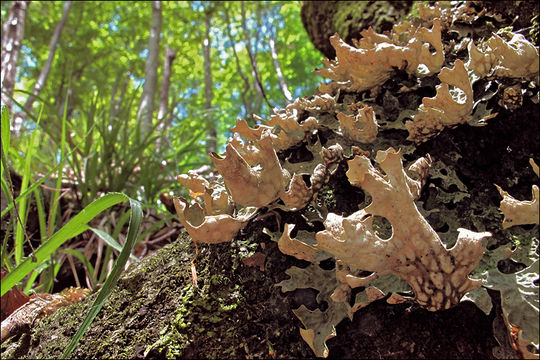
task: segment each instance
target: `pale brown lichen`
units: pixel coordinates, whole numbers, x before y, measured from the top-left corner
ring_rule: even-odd
[[[327,67],[314,72],[335,81],[329,84],[321,84],[318,90],[322,93],[333,93],[338,89],[349,91],[360,91],[369,90],[381,85],[389,78],[395,68],[405,69],[409,73],[419,76],[425,76],[433,74],[439,71],[444,61],[444,56],[441,39],[440,22],[435,20],[431,29],[414,27],[410,22],[404,22],[395,26],[390,36],[383,35],[375,33],[371,28],[361,32],[363,38],[355,43],[356,48],[347,44],[336,34],[329,39],[336,52],[336,60],[325,59],[323,62]],[[430,52],[430,44],[435,49],[435,53]]]
[[[353,116],[340,112],[336,115],[339,121],[342,134],[347,138],[356,142],[366,143],[370,143],[374,141],[378,132],[377,124],[375,114],[372,107],[368,106],[365,106],[358,110],[357,114]]]
[[[205,192],[205,189],[209,187],[208,181],[193,171],[188,171],[188,174],[182,174],[177,176],[177,180],[183,185],[190,190],[190,196],[195,197]]]
[[[437,234],[417,209],[408,185],[407,176],[402,166],[400,153],[391,148],[386,151],[378,151],[376,158],[385,175],[375,169],[367,157],[357,156],[348,162],[349,168],[347,175],[351,183],[369,192],[373,199],[372,203],[365,208],[345,217],[330,213],[324,223],[326,230],[316,233],[317,247],[334,255],[345,263],[359,269],[373,272],[377,275],[394,274],[405,280],[412,288],[416,296],[415,301],[431,311],[448,308],[456,304],[466,292],[478,288],[482,281],[470,279],[468,275],[476,266],[482,257],[485,249],[481,241],[491,233],[477,233],[463,229],[458,229],[459,233],[456,245],[449,250],[445,248]],[[373,216],[383,216],[392,224],[393,234],[389,239],[384,240],[377,236],[373,228]]]
[[[509,33],[510,40],[506,41],[500,36],[495,34],[482,46],[482,50],[477,48],[472,39],[468,46],[469,54],[469,59],[467,67],[481,77],[492,76],[518,78],[530,80],[537,79],[539,72],[539,53],[535,46],[531,43],[521,34],[513,33]]]
[[[234,133],[233,137],[229,138],[228,145],[232,146],[238,153],[247,163],[250,166],[257,166],[260,160],[261,155],[260,153],[260,149],[255,145],[255,141],[251,141],[249,140],[246,142],[243,141],[239,133]]]
[[[202,198],[202,206],[204,211],[204,215],[211,215],[228,214],[232,213],[234,206],[233,202],[224,186],[215,182],[211,184],[199,175],[195,174],[194,172],[188,171],[188,174],[177,175],[177,180],[188,189],[190,190],[190,196],[194,198]]]
[[[504,215],[503,224],[504,229],[517,225],[532,224],[539,224],[539,204],[540,194],[538,186],[533,185],[532,190],[532,201],[520,201],[514,198],[496,184],[496,186],[503,199],[500,204],[500,208]]]
[[[292,209],[300,209],[304,207],[312,197],[313,193],[312,189],[306,185],[301,175],[295,174],[292,178],[290,183],[288,189],[280,194],[280,198],[284,203],[288,207]]]
[[[302,260],[306,260],[312,262],[316,262],[315,257],[316,252],[320,251],[312,245],[310,245],[303,241],[301,241],[295,238],[291,238],[291,233],[294,228],[294,224],[287,224],[287,222],[284,226],[284,231],[278,242],[278,246],[281,252],[287,255],[293,256],[298,259]]]
[[[249,141],[253,141],[260,140],[264,131],[273,129],[269,126],[265,125],[258,125],[254,128],[249,127],[247,121],[243,119],[238,119],[235,126],[230,129],[232,131],[240,135]]]
[[[419,1],[418,6],[419,18],[425,21],[433,20],[435,18],[439,18],[442,14],[442,10],[438,4],[435,6],[430,6],[425,4]]]
[[[427,140],[440,132],[446,127],[454,126],[460,124],[466,123],[472,120],[473,100],[473,90],[465,67],[463,61],[456,60],[452,69],[444,67],[438,76],[442,83],[436,87],[436,96],[432,98],[422,98],[422,104],[419,108],[419,113],[414,116],[412,121],[406,121],[406,127],[409,132],[408,140],[416,142],[422,142]],[[460,89],[460,93],[454,92],[454,97],[449,88],[450,85]]]
[[[427,180],[428,176],[429,170],[433,163],[432,157],[428,153],[426,156],[418,159],[410,165],[408,166],[407,170],[408,174],[407,179],[408,185],[414,200],[419,199],[421,191]]]
[[[257,210],[256,208],[246,208],[244,214],[234,217],[228,214],[212,215],[206,216],[203,209],[200,204],[196,203],[191,204],[186,200],[180,197],[174,197],[174,205],[178,216],[181,222],[192,238],[195,242],[208,243],[214,244],[224,242],[229,242],[237,235],[238,231],[244,227]]]
[[[211,154],[211,158],[219,172],[223,177],[226,186],[234,201],[243,206],[249,206],[260,207],[265,206],[276,200],[288,184],[290,179],[288,172],[282,169],[273,146],[271,138],[266,133],[254,145],[259,149],[258,160],[259,170],[249,165],[246,161],[230,143],[226,147],[225,157],[223,158],[214,153]]]
[[[318,128],[318,120],[314,117],[309,117],[303,122],[298,121],[300,114],[304,112],[313,112],[328,111],[334,107],[336,103],[334,98],[327,94],[313,96],[313,99],[299,98],[292,103],[286,106],[285,109],[274,109],[274,113],[267,122],[255,114],[254,118],[262,123],[253,128],[249,127],[246,121],[241,119],[237,120],[236,126],[230,129],[243,137],[248,141],[248,145],[244,145],[240,138],[234,134],[233,139],[235,148],[240,152],[240,148],[244,149],[246,154],[254,150],[248,148],[250,143],[261,139],[264,132],[271,138],[275,151],[280,151],[288,148],[304,140],[305,136]]]
[[[502,225],[503,229],[518,225],[535,224],[539,224],[540,220],[540,188],[536,185],[532,185],[532,196],[533,200],[529,201],[520,201],[514,198],[507,192],[497,185],[495,184],[496,187],[503,199],[500,204],[500,208],[504,215],[504,217]],[[532,158],[529,160],[534,172],[538,175],[538,167]]]
[[[423,23],[429,23],[436,19],[440,21],[443,29],[449,29],[455,22],[466,23],[470,24],[486,13],[486,8],[483,9],[478,12],[472,5],[473,2],[463,2],[460,4],[453,4],[449,1],[437,1],[434,6],[431,6],[421,2],[418,3],[418,7],[419,17]]]

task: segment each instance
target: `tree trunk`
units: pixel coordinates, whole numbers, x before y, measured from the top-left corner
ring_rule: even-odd
[[[157,77],[157,71],[159,60],[159,50],[162,21],[162,5],[160,1],[152,1],[152,16],[148,44],[148,53],[145,65],[145,82],[143,87],[143,91],[137,115],[137,120],[140,121],[142,138],[145,138],[151,132],[153,124],[152,119],[153,119],[154,101],[156,89]]]
[[[156,145],[158,150],[166,139],[163,133],[170,127],[172,118],[168,111],[168,105],[170,82],[172,71],[172,64],[176,56],[176,51],[169,46],[167,46],[165,50],[165,56],[163,70],[162,81],[160,91],[158,113],[157,115],[159,124],[157,128],[159,133],[163,134]]]
[[[206,7],[205,12],[205,37],[203,43],[204,72],[205,96],[205,114],[207,130],[206,149],[207,154],[217,151],[217,131],[212,107],[213,89],[213,82],[211,68],[211,55],[210,57],[211,42],[210,33],[212,10]]]
[[[224,12],[226,17],[227,27],[227,34],[230,40],[232,45],[231,47],[233,51],[234,56],[237,67],[237,71],[244,83],[244,88],[241,94],[242,102],[244,106],[245,112],[245,118],[249,125],[252,126],[256,123],[253,118],[253,110],[252,103],[251,99],[246,98],[247,93],[249,92],[251,88],[250,83],[247,77],[244,73],[241,67],[239,58],[238,54],[236,50],[236,42],[233,37],[231,31],[231,25],[230,16],[227,7],[225,7]]]
[[[26,112],[30,113],[37,96],[38,96],[45,85],[52,66],[52,65],[62,32],[68,16],[71,9],[72,3],[71,1],[65,1],[63,7],[63,13],[61,19],[57,24],[54,31],[49,44],[49,55],[42,69],[34,86],[32,93],[25,104],[25,113],[24,111],[17,114],[14,119],[14,134],[18,135],[22,128],[22,124],[26,116]]]
[[[299,331],[300,323],[291,310],[306,302],[311,309],[317,309],[316,292],[308,288],[285,294],[275,284],[288,277],[284,272],[290,265],[299,265],[299,261],[283,255],[274,242],[268,240],[256,241],[258,230],[251,228],[245,243],[266,257],[263,266],[248,266],[246,249],[237,242],[213,245],[199,244],[200,253],[195,263],[198,271],[198,289],[192,288],[190,262],[195,252],[193,244],[185,234],[181,234],[178,240],[138,263],[131,265],[71,355],[74,358],[306,358],[314,358],[313,352],[301,337]],[[356,312],[352,321],[346,320],[339,325],[337,337],[327,342],[332,358],[391,358],[397,355],[401,358],[492,358],[491,349],[494,345],[490,319],[472,304],[462,303],[448,311],[433,313],[404,304],[392,305],[380,300]],[[9,339],[2,343],[2,358],[59,358],[81,323],[97,294],[93,294],[81,303],[60,309],[54,314],[39,321],[31,333]],[[274,220],[269,218],[259,226],[271,227]],[[260,241],[264,246],[255,247]]]
[[[291,103],[293,99],[286,82],[284,77],[278,60],[277,53],[275,46],[274,38],[270,37],[269,42],[271,53],[272,58],[274,66],[278,79],[281,90],[288,103]]]
[[[31,2],[19,1],[13,1],[9,10],[6,21],[2,25],[2,33],[1,42],[2,46],[1,67],[1,76],[2,92],[1,97],[2,105],[6,106],[11,117],[13,104],[11,98],[13,94],[16,79],[18,60],[24,36],[24,28],[27,9]]]
[[[241,3],[242,27],[244,34],[246,45],[246,49],[248,53],[252,67],[252,74],[254,81],[256,90],[260,93],[262,97],[271,109],[273,108],[267,97],[262,84],[260,78],[258,67],[255,55],[251,52],[251,44],[249,32],[247,26],[246,21],[245,6],[243,1]]]
[[[281,220],[277,224],[274,216],[265,216],[251,221],[232,242],[217,244],[199,244],[199,255],[196,262],[199,288],[193,288],[190,264],[196,249],[184,231],[177,241],[129,268],[72,354],[75,358],[313,358],[313,352],[300,335],[301,324],[292,311],[303,305],[314,313],[325,312],[328,306],[318,301],[318,290],[301,287],[285,294],[275,285],[289,276],[284,272],[292,266],[305,267],[306,262],[282,254],[274,241],[260,230],[265,228],[280,235],[285,223],[295,223],[305,229],[311,228],[302,214],[277,210]],[[417,146],[406,145],[407,158],[414,159],[427,153],[445,165],[419,201],[418,206],[443,237],[455,238],[453,233],[458,226],[494,231],[494,238],[511,237],[513,233],[502,230],[497,197],[493,183],[514,184],[512,192],[520,199],[530,197],[530,188],[538,179],[530,170],[526,176],[524,169],[531,154],[538,160],[539,138],[528,136],[540,131],[537,119],[538,105],[527,99],[523,107],[511,112],[484,127],[463,126],[443,131],[436,139]],[[492,292],[493,310],[489,317],[468,300],[445,311],[431,312],[407,303],[390,305],[383,298],[355,312],[351,320],[345,319],[337,325],[337,336],[327,341],[331,358],[493,358],[494,348],[508,358],[513,355],[505,328],[499,329],[494,321],[502,322],[499,292]],[[2,358],[58,358],[79,326],[95,298],[94,293],[86,301],[62,309],[38,322],[29,333],[1,342]],[[367,200],[348,181],[345,173],[346,163],[344,159],[323,189],[325,203],[336,213],[351,213],[358,210],[358,203]],[[390,144],[404,144],[406,134],[400,135],[390,129],[381,131],[373,148],[385,148]],[[280,153],[278,158],[306,159],[305,147],[296,147]],[[471,196],[465,201],[453,202],[461,191],[447,192],[442,188],[461,187],[460,176],[467,184],[465,189]],[[418,106],[426,90],[420,89],[397,95],[414,102],[414,107]],[[530,239],[538,233],[538,225],[519,230],[520,238]],[[357,102],[354,95],[346,102],[337,104],[331,113]],[[327,127],[325,134],[335,140],[341,139]],[[325,260],[324,269],[332,269],[336,264]],[[517,184],[508,180],[508,173],[520,179]],[[314,114],[328,114],[329,108]],[[387,89],[400,89],[392,85]]]

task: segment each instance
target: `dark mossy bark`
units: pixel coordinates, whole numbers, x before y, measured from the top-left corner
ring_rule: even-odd
[[[413,5],[414,1],[305,1],[302,5],[301,16],[303,24],[312,43],[324,56],[334,60],[335,52],[328,39],[337,32],[347,44],[353,45],[352,39],[361,39],[360,31],[372,27],[376,32],[381,33],[391,30],[393,25],[407,18],[409,14],[417,14],[417,10]],[[533,32],[532,41],[538,46],[539,19],[538,18],[539,10],[537,1],[472,1],[471,5],[480,11],[484,8],[491,14],[498,14],[498,17],[485,16],[485,21],[491,23],[494,31],[503,27],[512,26],[514,31],[522,29]]]
[[[290,310],[301,304],[314,304],[315,292],[299,290],[284,296],[274,284],[286,277],[283,272],[288,266],[302,262],[280,254],[275,243],[255,236],[249,241],[202,247],[197,263],[199,279],[199,290],[195,290],[191,284],[190,259],[194,251],[187,236],[181,235],[177,241],[129,269],[71,356],[78,358],[249,358],[300,358],[313,357],[311,350],[300,337],[298,330],[299,322]],[[490,358],[495,341],[490,334],[492,317],[487,317],[472,304],[462,304],[448,311],[433,313],[405,304],[390,306],[381,300],[356,313],[352,322],[345,320],[336,328],[339,336],[327,342],[333,358],[414,357],[434,357],[444,354],[448,358],[460,358],[467,357]],[[95,295],[81,303],[61,309],[51,316],[42,320],[30,333],[21,335],[2,344],[2,358],[58,358],[73,336]],[[241,259],[248,256],[255,249],[266,254],[265,270],[246,266]],[[257,235],[264,224],[252,224],[246,231]],[[263,250],[259,242],[266,244]]]
[[[329,37],[337,33],[348,43],[352,45],[352,40],[361,38],[360,32],[371,26],[375,31],[380,32],[391,30],[393,25],[401,20],[408,14],[413,2],[408,1],[306,1],[302,5],[301,16],[303,24],[311,41],[322,54],[332,60],[335,56],[335,51],[329,41]]]

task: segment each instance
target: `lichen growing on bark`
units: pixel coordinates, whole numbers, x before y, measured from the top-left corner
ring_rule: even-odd
[[[507,78],[479,78],[468,83],[464,76],[452,80],[448,69],[434,76],[442,67],[466,70],[467,40],[472,35],[460,28],[452,32],[454,14],[445,11],[440,30],[434,21],[435,11],[425,19],[401,26],[423,38],[440,34],[442,51],[427,40],[410,48],[409,54],[431,56],[436,66],[423,76],[414,62],[400,62],[394,67],[385,63],[379,77],[366,88],[349,86],[357,80],[345,79],[343,84],[330,85],[332,92],[298,100],[252,129],[239,120],[224,156],[212,155],[223,177],[214,183],[183,176],[199,209],[199,219],[224,214],[233,218],[252,205],[261,214],[227,235],[216,233],[211,242],[225,242],[204,247],[201,259],[213,259],[219,265],[198,264],[203,294],[189,286],[189,247],[172,251],[152,271],[164,267],[164,272],[147,280],[144,275],[123,281],[106,315],[122,312],[127,325],[144,322],[146,340],[136,349],[119,350],[114,343],[87,343],[91,351],[77,353],[92,356],[106,354],[110,356],[219,356],[244,357],[253,355],[249,346],[257,347],[256,356],[267,357],[282,342],[282,354],[303,357],[310,355],[310,347],[319,356],[342,354],[366,357],[356,342],[365,344],[366,320],[350,312],[369,314],[370,306],[382,306],[373,300],[383,298],[402,311],[414,301],[434,311],[455,305],[462,310],[468,305],[457,304],[465,292],[482,285],[468,277],[484,251],[481,239],[492,233],[488,249],[512,237],[499,227],[502,217],[492,202],[497,194],[492,183],[497,182],[521,199],[525,183],[529,192],[531,179],[516,179],[523,157],[538,156],[537,138],[523,144],[523,137],[539,129],[532,115],[538,114],[538,84]],[[402,119],[417,119],[421,101],[433,97],[439,80],[457,86],[468,95],[464,106],[442,106],[435,96],[430,107],[457,121],[419,136],[418,145],[407,141]],[[338,119],[357,115],[356,109],[370,109],[385,120],[385,126],[378,127],[376,137],[367,141],[352,135]],[[418,357],[427,353],[419,337],[410,350],[388,340],[375,350],[385,352],[383,356]],[[250,257],[254,248],[265,253],[265,262],[249,269],[250,286],[246,285],[239,254]],[[374,49],[409,45],[394,37],[368,32]],[[501,113],[482,129],[455,125],[470,117],[476,120],[492,109]],[[122,347],[133,332],[117,322],[98,334],[115,334],[114,340]],[[509,84],[518,88],[523,98],[512,107],[499,105]],[[481,18],[472,4],[455,13],[459,21],[470,25]],[[257,338],[250,343],[241,337],[250,336],[232,324],[258,326]],[[408,163],[424,159],[406,173],[392,148],[399,149]],[[456,307],[429,315],[414,308],[409,311],[433,319],[454,312]],[[391,316],[381,323],[376,322],[384,315],[373,313],[369,325],[398,322]],[[438,344],[466,332],[461,328],[437,339]],[[167,284],[143,289],[137,287],[143,280]],[[289,271],[291,278],[283,281],[285,268],[304,266],[304,271]],[[274,245],[261,233],[264,227],[272,227]],[[328,281],[317,278],[309,288],[310,274],[324,273]],[[288,291],[284,300],[275,284],[281,282]],[[39,330],[43,340],[47,339],[47,321]],[[531,237],[535,229],[520,229],[522,236]],[[314,287],[323,292],[324,301],[309,289]],[[291,315],[290,308],[294,308],[305,328]],[[460,353],[462,358],[478,350],[468,348]],[[402,115],[404,108],[415,115],[393,116],[391,110]],[[383,338],[376,334],[367,340],[374,343]],[[439,66],[438,56],[444,52],[447,56]],[[356,242],[368,244],[366,254]],[[317,249],[313,242],[316,232],[320,241]],[[222,302],[225,309],[237,307],[223,316]],[[410,323],[418,322],[419,316],[406,319]],[[234,158],[235,165],[230,167],[226,160]],[[337,340],[325,341],[336,332]],[[337,260],[319,249],[326,248]],[[384,165],[392,158],[396,166]],[[279,256],[278,249],[291,256]],[[357,340],[341,342],[341,337]],[[314,263],[307,268],[304,259]],[[129,305],[122,299],[135,299]],[[197,352],[198,345],[208,352]],[[347,310],[336,313],[337,306]],[[162,315],[159,326],[154,320]],[[353,322],[340,321],[348,316]],[[58,350],[46,354],[56,356]],[[300,334],[307,344],[300,343]]]

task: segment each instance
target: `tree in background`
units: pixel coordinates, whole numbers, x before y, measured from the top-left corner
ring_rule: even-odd
[[[158,149],[163,146],[166,139],[165,132],[171,127],[172,118],[168,107],[170,94],[169,94],[172,72],[172,64],[176,57],[176,51],[167,45],[165,50],[162,79],[159,96],[159,104],[157,116],[158,122],[157,132],[162,135],[158,140],[156,147]]]
[[[17,113],[14,118],[13,125],[13,131],[15,135],[18,135],[21,131],[23,121],[26,117],[25,113],[31,112],[35,101],[40,94],[48,79],[62,33],[72,6],[72,1],[66,1],[63,5],[63,11],[62,16],[56,26],[49,43],[49,51],[47,59],[42,68],[32,90],[32,95],[29,96],[24,106],[24,111]]]
[[[211,57],[210,53],[212,40],[210,36],[211,24],[212,15],[214,11],[214,6],[211,2],[207,2],[204,6],[204,31],[203,50],[204,72],[204,90],[205,100],[204,111],[205,109],[204,117],[206,120],[207,135],[206,144],[206,152],[211,153],[217,151],[217,133],[212,106],[213,92],[213,83],[211,65]]]
[[[175,187],[174,177],[184,166],[199,167],[209,163],[206,151],[222,152],[225,140],[237,118],[245,118],[254,126],[253,113],[268,119],[274,106],[283,107],[288,101],[287,89],[293,98],[316,88],[318,77],[310,73],[320,62],[320,55],[315,51],[297,18],[300,8],[299,3],[283,2],[167,2],[161,13],[161,29],[157,28],[158,3],[108,1],[104,2],[36,2],[28,12],[15,87],[26,92],[15,92],[15,100],[22,104],[35,103],[35,97],[28,94],[36,87],[40,103],[44,104],[40,126],[44,133],[39,152],[40,161],[32,164],[35,171],[45,173],[51,164],[56,164],[61,140],[61,119],[66,111],[68,142],[71,148],[81,143],[78,152],[82,163],[73,172],[85,185],[94,182],[96,187],[88,195],[101,191],[122,191],[124,186],[135,192],[149,193],[139,187],[142,173],[127,174],[137,168],[137,162],[126,156],[144,151],[149,153],[138,157],[168,164],[166,169],[160,169],[170,186]],[[139,125],[144,129],[154,129],[147,144],[137,143],[132,134]],[[35,126],[34,117],[27,117],[22,127],[31,129]],[[10,4],[3,2],[2,17],[6,20]],[[166,46],[179,52],[173,64],[173,56]],[[148,24],[153,18],[152,35],[148,36]],[[22,154],[26,146],[25,138],[19,144]],[[97,166],[95,173],[87,171],[92,166]],[[54,38],[56,45],[47,47]],[[204,134],[199,134],[198,129],[206,129]],[[264,101],[263,92],[271,103]]]
[[[18,61],[24,35],[24,29],[27,10],[31,2],[21,1],[13,1],[8,11],[7,19],[2,25],[2,30],[1,45],[2,49],[1,64],[1,82],[2,92],[1,97],[2,105],[7,107],[9,114],[12,115],[12,100],[13,92],[16,79]]]
[[[139,108],[137,114],[137,120],[141,122],[141,132],[143,138],[150,133],[153,125],[152,121],[153,115],[156,84],[157,82],[157,70],[159,62],[159,50],[161,30],[162,20],[162,10],[160,1],[152,1],[151,5],[152,9],[151,25],[149,33],[148,44],[148,53],[145,68],[145,80]]]

